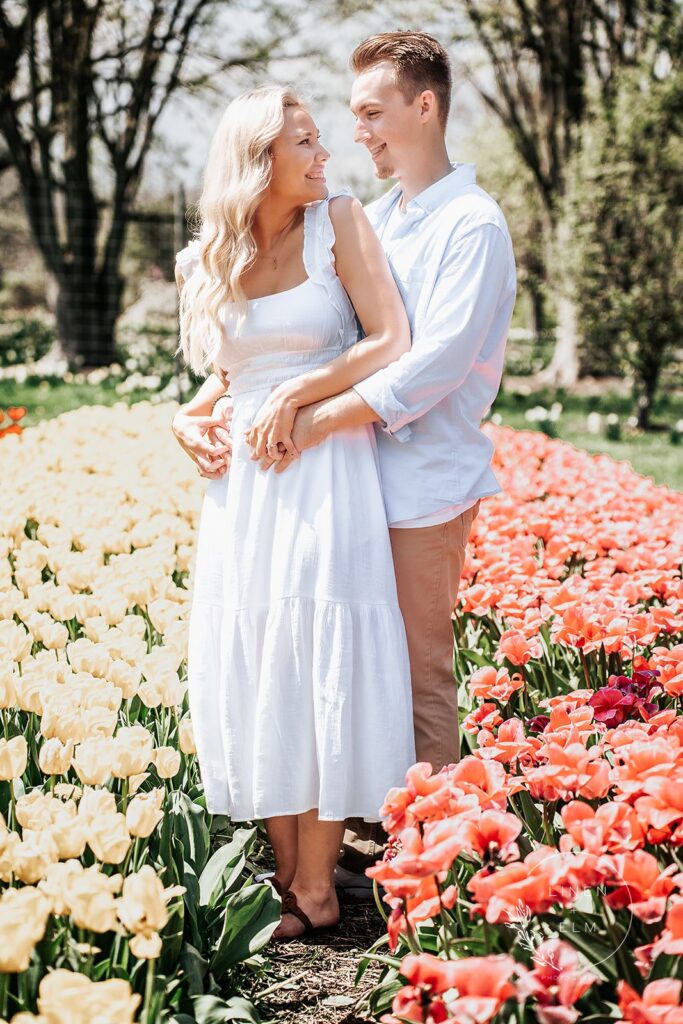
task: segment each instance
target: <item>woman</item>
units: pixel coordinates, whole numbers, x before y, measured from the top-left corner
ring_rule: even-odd
[[[229,377],[233,404],[231,472],[209,483],[200,524],[188,655],[189,698],[208,810],[239,820],[264,819],[275,857],[274,885],[283,895],[283,917],[274,937],[287,938],[336,924],[340,914],[332,879],[347,816],[377,821],[386,790],[402,781],[415,756],[409,670],[371,426],[337,433],[315,449],[306,450],[282,475],[262,468],[244,436],[267,433],[272,460],[286,451],[297,456],[289,434],[296,409],[342,391],[399,356],[410,344],[408,322],[384,254],[358,202],[348,196],[329,197],[325,181],[326,152],[308,111],[290,90],[268,87],[241,95],[227,109],[211,145],[200,208],[202,223],[199,238],[177,256],[178,276],[181,282],[181,349],[195,372],[205,372],[213,362]],[[211,411],[206,397],[224,390],[206,382],[196,413]],[[356,313],[367,336],[358,342]]]

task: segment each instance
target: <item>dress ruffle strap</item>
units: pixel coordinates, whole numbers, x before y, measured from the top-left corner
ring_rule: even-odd
[[[304,265],[310,279],[325,288],[329,301],[341,317],[340,334],[344,335],[344,324],[355,317],[354,309],[336,274],[333,248],[335,241],[334,229],[329,212],[329,202],[338,195],[353,195],[347,187],[330,194],[323,200],[310,204],[305,208],[304,231]]]
[[[185,280],[189,278],[200,264],[200,241],[195,239],[191,241],[188,245],[176,254],[176,265],[180,270]]]

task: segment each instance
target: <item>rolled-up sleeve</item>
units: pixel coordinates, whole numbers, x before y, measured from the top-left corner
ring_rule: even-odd
[[[428,303],[413,337],[411,349],[390,365],[355,385],[355,391],[380,416],[386,431],[402,442],[410,437],[410,422],[422,416],[465,380],[481,351],[506,290],[510,274],[510,257],[508,239],[497,225],[487,222],[474,227],[453,244],[439,271]]]

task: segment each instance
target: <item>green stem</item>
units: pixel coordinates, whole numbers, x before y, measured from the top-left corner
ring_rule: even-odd
[[[5,973],[0,972],[0,1014],[3,1018],[7,1018],[8,1008],[8,988],[10,975]]]
[[[18,990],[18,1000],[20,1010],[27,1011],[28,1009],[28,988],[27,984],[28,978],[28,971],[22,971],[17,974]]]
[[[451,944],[450,923],[446,909],[443,904],[442,899],[441,887],[435,875],[434,879],[437,890],[439,900],[440,914],[440,919],[443,930],[444,940],[444,946],[447,959],[452,959],[451,954]]]
[[[154,965],[155,961],[152,959],[148,959],[147,964],[147,970],[143,1013],[142,1018],[144,1024],[154,1024],[150,1015],[151,1009],[151,1004],[154,987],[155,970]]]
[[[586,656],[583,650],[580,648],[580,657],[584,675],[585,680],[587,688],[592,689],[592,684],[589,672]]]
[[[388,916],[382,904],[382,902],[379,896],[379,888],[377,879],[373,879],[373,895],[375,904],[386,925],[388,922]]]
[[[14,780],[9,778],[9,784],[11,803],[9,818],[11,819],[11,828],[16,828],[16,801],[14,789]]]

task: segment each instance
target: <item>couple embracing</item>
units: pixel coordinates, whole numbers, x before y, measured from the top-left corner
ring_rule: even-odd
[[[363,871],[384,849],[379,807],[416,760],[431,762],[435,771],[459,758],[457,690],[453,675],[452,614],[471,526],[482,498],[500,490],[490,466],[492,445],[479,428],[497,393],[515,294],[515,269],[509,233],[499,205],[476,184],[473,165],[450,163],[444,141],[452,86],[448,56],[438,41],[423,33],[394,32],[368,38],[352,54],[355,141],[367,147],[379,179],[396,178],[397,185],[365,209],[348,193],[329,194],[324,173],[328,158],[311,113],[291,90],[273,87],[252,90],[231,102],[212,140],[201,201],[200,235],[177,256],[182,351],[189,365],[208,379],[174,419],[174,434],[208,481],[199,530],[188,658],[190,707],[208,810],[238,821],[264,819],[277,868],[270,881],[283,897],[283,916],[274,937],[284,939],[331,927],[340,919],[334,879]]]

